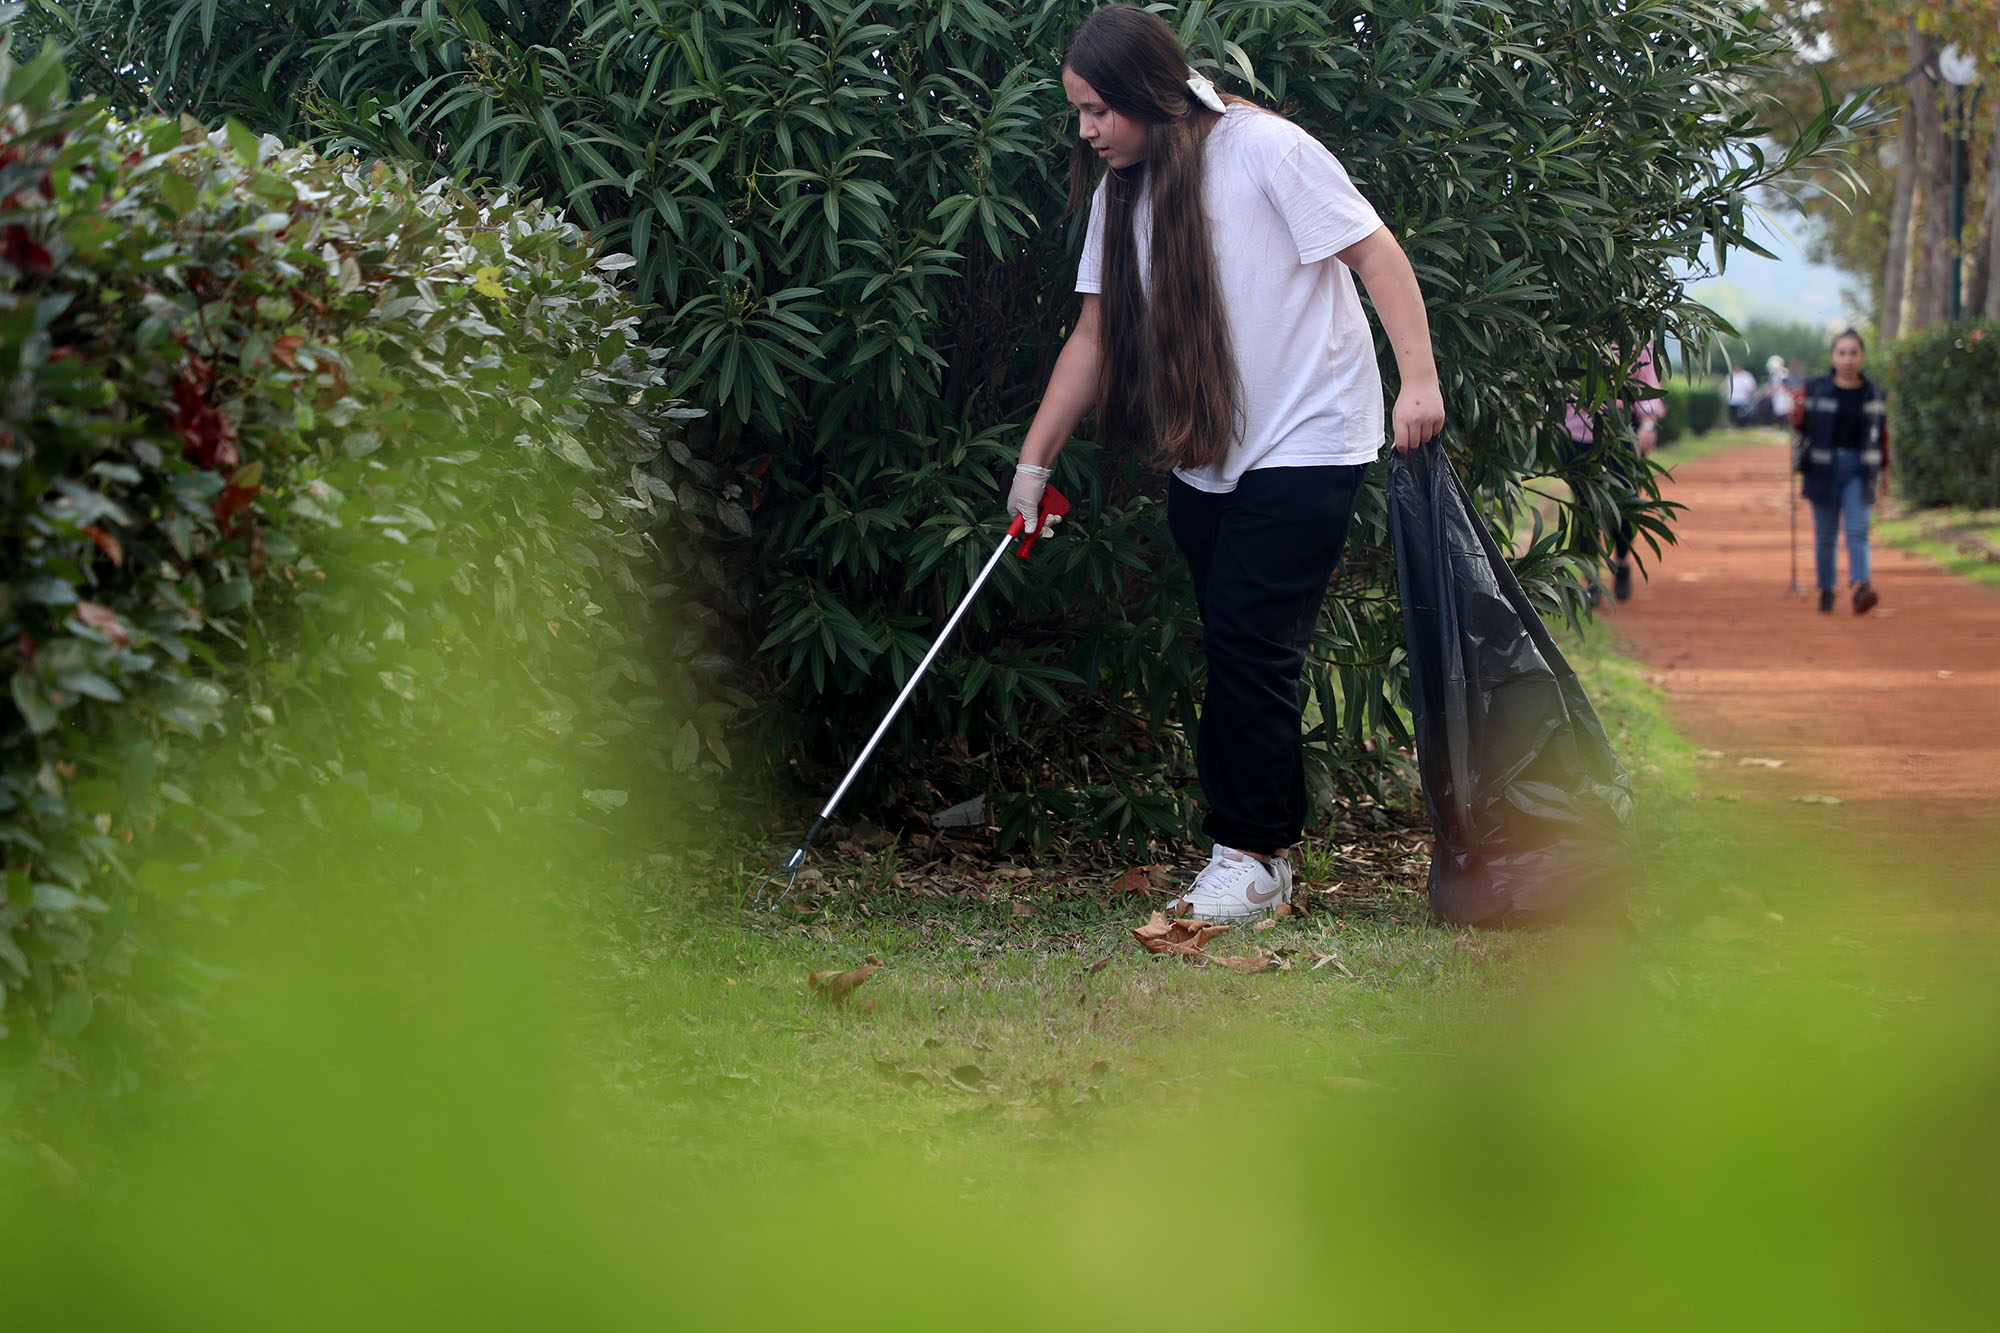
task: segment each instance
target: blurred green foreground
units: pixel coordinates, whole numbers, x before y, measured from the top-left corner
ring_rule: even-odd
[[[1992,1260],[1999,1182],[2000,1037],[1990,905],[1945,902],[1915,867],[1905,883],[1842,884],[1834,851],[1758,845],[1751,828],[1717,831],[1730,874],[1635,908],[1629,927],[1497,938],[1506,984],[1478,978],[1426,1011],[1393,1003],[1421,977],[1305,971],[1243,977],[1143,961],[1128,947],[1097,973],[1084,957],[1046,962],[1042,987],[1078,986],[1112,1007],[1174,995],[1177,1031],[1158,1032],[1111,1097],[1055,1122],[963,1113],[888,1133],[917,1090],[844,1086],[813,1044],[896,1047],[916,1014],[944,1023],[1008,977],[1006,958],[887,956],[876,1013],[833,1011],[758,969],[794,946],[722,916],[669,922],[645,972],[611,980],[564,870],[528,871],[532,829],[494,841],[485,860],[417,868],[394,901],[353,887],[328,847],[234,937],[241,978],[219,992],[211,1045],[123,1114],[54,1142],[7,1179],[0,1267],[8,1329],[704,1328],[795,1321],[817,1327],[1190,1327],[1269,1318],[1348,1327],[1984,1328],[2000,1296]],[[755,988],[743,1023],[791,1014],[798,1029],[747,1072],[762,1100],[725,1078],[636,1091],[601,1056],[664,995],[679,1020],[646,1039],[694,1066]],[[882,929],[819,955],[896,944]],[[1032,1015],[1014,1035],[1023,1053],[1047,1038]],[[824,1104],[827,1140],[799,1134]],[[741,986],[703,959],[743,966]]]

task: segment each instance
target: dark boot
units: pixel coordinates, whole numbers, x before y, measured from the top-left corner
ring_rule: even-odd
[[[1852,597],[1852,608],[1855,615],[1865,614],[1878,604],[1879,598],[1870,583],[1862,582],[1854,586]]]
[[[1822,613],[1831,613],[1835,606],[1835,591],[1830,588],[1822,588],[1819,592],[1818,610]]]

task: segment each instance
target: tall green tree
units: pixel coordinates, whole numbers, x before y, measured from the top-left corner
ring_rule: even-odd
[[[1952,259],[1961,258],[1962,308],[2000,316],[2000,288],[1991,280],[2000,252],[2000,23],[2000,0],[1787,0],[1771,8],[1771,23],[1787,38],[1788,56],[1773,72],[1772,90],[1798,117],[1810,116],[1827,85],[1844,97],[1874,92],[1893,117],[1859,137],[1851,149],[1856,170],[1827,189],[1808,189],[1794,196],[1802,210],[1815,220],[1821,256],[1853,275],[1870,297],[1878,331],[1884,341],[1937,324],[1950,316]],[[1950,44],[1978,60],[1982,88],[1970,98],[1956,93],[1943,79],[1938,58]],[[1951,140],[1958,133],[1967,138],[1966,227],[1960,238],[1951,229]],[[1782,136],[1789,122],[1781,117],[1774,123]]]
[[[118,74],[102,91],[359,152],[417,160],[463,178],[550,196],[633,263],[627,275],[682,358],[681,389],[714,414],[711,458],[744,474],[746,510],[724,512],[754,546],[766,589],[757,615],[794,757],[843,754],[911,669],[940,610],[955,600],[992,542],[1003,480],[1070,316],[1076,224],[1061,220],[1071,123],[1055,76],[1062,41],[1088,7],[1074,0],[344,0],[78,0],[71,40]],[[1448,443],[1494,521],[1529,533],[1531,479],[1566,470],[1576,496],[1557,529],[1533,534],[1518,573],[1550,605],[1582,606],[1578,574],[1625,518],[1655,542],[1670,534],[1655,493],[1627,494],[1566,452],[1565,403],[1615,403],[1639,350],[1664,335],[1699,346],[1717,321],[1685,297],[1675,268],[1743,245],[1750,196],[1848,134],[1860,109],[1825,105],[1771,155],[1760,84],[1788,49],[1746,0],[1393,0],[1292,5],[1199,1],[1164,11],[1217,82],[1291,115],[1334,149],[1407,247],[1427,293],[1451,421]],[[1086,498],[1078,523],[1030,575],[1014,565],[904,729],[905,781],[921,776],[942,795],[993,779],[1015,795],[1013,830],[1049,836],[1051,810],[1129,838],[1179,826],[1189,774],[1167,722],[1191,709],[1199,673],[1192,610],[1165,536],[1150,465],[1082,439],[1065,452],[1058,484]],[[1309,670],[1326,722],[1309,738],[1320,792],[1379,780],[1404,733],[1399,618],[1379,496],[1366,503]]]

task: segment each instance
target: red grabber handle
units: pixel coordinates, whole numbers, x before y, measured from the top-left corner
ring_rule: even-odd
[[[1039,512],[1036,530],[1022,541],[1017,552],[1020,558],[1025,559],[1029,557],[1032,546],[1041,535],[1049,517],[1069,514],[1072,503],[1053,485],[1045,487]],[[1017,513],[1007,532],[1010,537],[1020,536],[1025,528],[1025,521]]]

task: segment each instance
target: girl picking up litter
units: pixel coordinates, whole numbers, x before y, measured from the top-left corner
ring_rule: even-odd
[[[1302,744],[1301,667],[1368,468],[1391,433],[1397,450],[1413,450],[1437,434],[1445,421],[1423,298],[1405,253],[1331,152],[1299,127],[1238,97],[1224,97],[1190,69],[1175,33],[1152,12],[1121,3],[1096,10],[1071,36],[1060,73],[1079,126],[1071,163],[1071,212],[1089,203],[1087,233],[1076,282],[1083,303],[1023,444],[1007,506],[1033,526],[1051,465],[1086,413],[1095,408],[1107,438],[1169,464],[1169,528],[1189,565],[1202,624],[1207,683],[1194,744],[1213,858],[1168,909],[1212,921],[1262,917],[1292,896],[1288,848],[1301,837],[1308,811]],[[1359,274],[1396,355],[1401,390],[1387,426],[1373,338],[1352,279]]]

